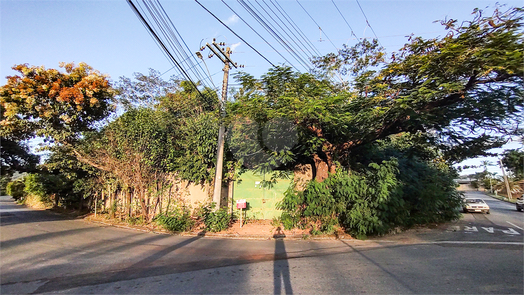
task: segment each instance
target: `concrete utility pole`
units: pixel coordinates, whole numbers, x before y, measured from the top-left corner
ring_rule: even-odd
[[[499,164],[501,168],[503,175],[503,176],[505,183],[506,186],[508,199],[512,199],[512,196],[508,179],[504,169],[503,164],[501,159],[499,159]]]
[[[225,43],[216,43],[214,38],[212,44],[206,43],[206,46],[214,53],[209,56],[216,55],[224,64],[223,72],[224,71],[222,90],[222,94],[220,104],[220,109],[221,117],[225,118],[225,105],[227,98],[227,93],[228,81],[230,66],[231,65],[236,68],[239,66],[230,59],[231,50],[228,46],[225,50],[219,46],[225,46]],[[213,202],[217,204],[217,209],[220,207],[222,180],[223,161],[224,149],[224,141],[225,127],[223,121],[221,121],[219,129],[217,148],[217,154],[216,171],[214,185]],[[205,49],[205,47],[201,47],[201,51]]]

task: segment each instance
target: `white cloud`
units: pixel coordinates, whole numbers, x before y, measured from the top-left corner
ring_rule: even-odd
[[[230,48],[231,48],[232,51],[234,51],[237,47],[241,45],[241,42],[237,42],[239,43],[232,44]]]
[[[231,16],[225,21],[225,24],[230,25],[235,24],[237,21],[238,23],[239,17],[235,14]]]

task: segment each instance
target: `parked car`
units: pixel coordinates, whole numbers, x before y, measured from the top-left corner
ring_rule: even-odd
[[[483,199],[475,198],[465,198],[464,200],[463,211],[464,213],[473,212],[479,212],[483,213],[490,214],[490,209]]]
[[[516,203],[516,207],[517,211],[524,211],[524,194],[522,195],[520,196],[522,197],[517,198]]]

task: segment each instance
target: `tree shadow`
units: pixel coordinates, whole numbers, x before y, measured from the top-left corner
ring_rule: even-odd
[[[14,199],[8,196],[0,196],[0,226],[6,226],[11,225],[32,223],[39,222],[47,222],[54,221],[71,220],[76,217],[60,215],[52,212],[52,210],[36,210],[28,207],[24,205],[19,205],[15,203]]]
[[[394,279],[396,281],[401,285],[412,293],[416,293],[417,292],[413,289],[399,277],[386,269],[378,263],[366,255],[361,251],[342,240],[341,241],[341,242],[350,248],[354,252],[358,254],[367,260]],[[400,246],[396,246],[392,247],[384,247],[387,248],[402,247]]]
[[[202,238],[198,235],[171,246],[167,247],[148,256],[130,266],[120,269],[108,271],[106,270],[100,272],[79,274],[66,277],[62,277],[51,279],[45,284],[39,287],[34,293],[54,292],[74,287],[79,287],[100,284],[110,283],[120,281],[136,279],[176,273],[179,269],[183,269],[182,263],[178,265],[170,263],[155,265],[155,261],[160,260],[165,256],[174,251],[190,244]],[[187,264],[199,264],[194,262],[186,263]]]

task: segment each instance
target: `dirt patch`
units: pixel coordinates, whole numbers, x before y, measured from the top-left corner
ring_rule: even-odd
[[[255,239],[277,239],[281,238],[290,239],[323,239],[352,238],[342,232],[330,235],[311,235],[310,229],[298,229],[286,230],[280,226],[274,226],[271,220],[254,220],[244,223],[241,228],[239,221],[235,221],[229,228],[223,231],[214,233],[205,231],[203,224],[196,227],[192,232],[177,233],[181,235],[195,235],[221,237]],[[108,218],[107,215],[99,215],[90,214],[84,218],[86,221],[102,223],[120,227],[132,228],[138,230],[162,233],[171,233],[155,223],[145,224],[132,224],[122,220]]]
[[[227,236],[251,237],[258,236],[270,238],[285,238],[287,237],[302,238],[310,234],[308,230],[295,229],[291,230],[286,230],[282,227],[272,225],[272,220],[256,220],[254,221],[250,221],[244,224],[240,228],[240,223],[241,222],[237,221],[230,226],[227,230],[218,233],[216,234],[229,235]]]

